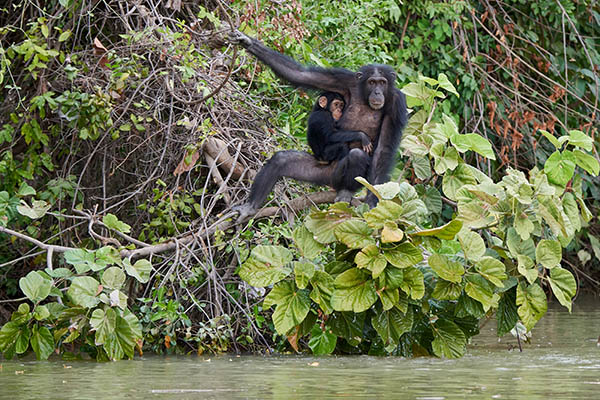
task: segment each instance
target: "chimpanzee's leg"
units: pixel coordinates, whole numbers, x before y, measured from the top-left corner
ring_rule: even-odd
[[[367,177],[370,164],[370,156],[362,150],[357,148],[351,149],[347,156],[338,162],[334,172],[333,172],[331,184],[337,192],[336,201],[341,201],[350,202],[353,194],[363,186],[353,178],[360,176],[365,178]]]
[[[251,188],[251,192],[248,200],[245,204],[232,208],[239,213],[238,220],[242,220],[251,215],[255,214],[263,203],[271,191],[278,180],[283,177],[287,177],[320,185],[330,185],[335,165],[331,164],[327,165],[320,164],[316,158],[307,152],[288,150],[275,153],[272,158],[267,161],[256,176]]]

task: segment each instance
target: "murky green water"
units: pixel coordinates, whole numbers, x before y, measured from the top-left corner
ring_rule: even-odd
[[[524,345],[524,353],[509,349],[518,344],[510,334],[499,340],[495,337],[495,322],[490,322],[470,346],[465,357],[459,360],[384,358],[366,357],[312,357],[290,356],[260,357],[253,356],[193,357],[152,357],[111,363],[50,361],[46,362],[0,360],[0,399],[278,399],[323,399],[327,398],[406,399],[498,398],[503,399],[595,399],[600,398],[600,348],[596,345],[600,331],[600,300],[590,298],[575,305],[572,314],[554,305],[534,330],[532,344]]]

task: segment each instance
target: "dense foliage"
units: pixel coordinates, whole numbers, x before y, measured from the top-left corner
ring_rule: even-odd
[[[296,254],[282,246],[256,246],[240,271],[240,276],[253,286],[265,287],[275,285],[264,300],[263,307],[277,306],[272,317],[276,331],[285,336],[296,349],[300,337],[310,334],[308,345],[315,354],[327,354],[336,350],[366,352],[373,354],[397,353],[402,355],[429,354],[453,358],[463,356],[468,338],[478,333],[479,319],[490,313],[496,312],[499,336],[516,328],[520,320],[526,331],[530,331],[547,310],[547,299],[541,284],[548,285],[558,301],[570,310],[577,286],[573,273],[561,267],[562,249],[592,217],[581,196],[581,178],[574,178],[572,192],[565,192],[566,184],[572,180],[576,165],[597,176],[600,163],[586,152],[592,149],[592,140],[580,131],[552,140],[560,150],[564,145],[575,150],[558,151],[546,161],[544,170],[532,169],[528,176],[511,168],[498,183],[462,160],[458,155],[471,150],[494,159],[490,144],[479,135],[460,134],[451,118],[443,113],[441,119],[431,118],[433,100],[445,98],[440,88],[457,93],[443,74],[438,80],[424,77],[404,88],[410,102],[424,107],[410,118],[403,146],[410,154],[418,177],[424,179],[442,175],[441,193],[456,203],[456,215],[442,227],[435,227],[435,222],[442,219],[442,195],[433,183],[413,185],[392,182],[372,187],[365,179],[360,181],[379,198],[376,208],[351,209],[344,203],[337,203],[322,211],[313,211],[293,233]]]
[[[80,357],[85,353],[100,360],[133,357],[134,351],[185,352],[310,348],[313,353],[360,352],[457,357],[463,353],[467,338],[477,333],[479,319],[497,314],[498,334],[532,328],[545,312],[547,292],[568,308],[577,290],[596,289],[600,278],[600,230],[598,226],[598,113],[600,13],[594,1],[448,1],[346,0],[336,3],[314,0],[285,2],[140,2],[53,0],[42,3],[23,0],[0,7],[0,350],[6,358],[33,350],[41,360],[56,352],[65,357]],[[248,55],[226,43],[230,23],[304,63],[351,68],[374,62],[392,65],[413,109],[392,183],[372,188],[382,200],[375,210],[336,204],[301,215],[298,208],[281,219],[257,220],[236,229],[228,207],[243,200],[256,169],[278,148],[302,148],[313,95],[292,89]],[[308,187],[289,182],[277,187],[270,204],[284,208]]]

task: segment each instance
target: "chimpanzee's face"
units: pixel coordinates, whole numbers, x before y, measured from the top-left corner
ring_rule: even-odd
[[[344,102],[341,100],[337,99],[333,99],[330,104],[330,108],[329,109],[331,113],[334,120],[337,121],[341,118],[343,109],[344,107]]]
[[[356,74],[356,78],[359,82],[359,84],[363,98],[373,110],[379,110],[384,107],[388,96],[389,86],[394,84],[395,74],[393,70],[386,66],[382,66],[368,65],[370,66],[365,66]]]

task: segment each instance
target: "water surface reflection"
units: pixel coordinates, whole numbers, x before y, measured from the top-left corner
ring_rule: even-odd
[[[575,305],[572,314],[554,305],[534,330],[533,344],[525,345],[523,354],[511,349],[517,342],[510,334],[499,340],[495,335],[495,321],[488,323],[470,345],[466,356],[459,360],[444,360],[429,358],[407,359],[392,357],[379,358],[364,356],[352,357],[260,356],[180,357],[151,356],[133,360],[109,363],[48,361],[0,361],[0,399],[282,399],[373,398],[448,399],[465,397],[513,399],[572,398],[600,398],[600,349],[596,344],[600,331],[600,307],[597,299],[590,298]]]

